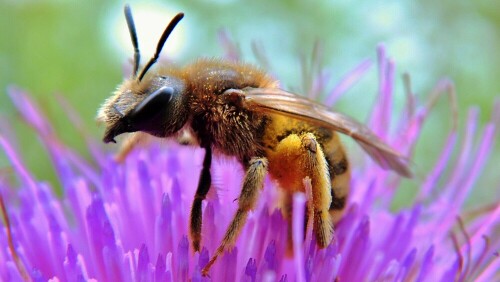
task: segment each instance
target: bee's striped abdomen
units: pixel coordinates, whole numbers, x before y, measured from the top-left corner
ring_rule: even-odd
[[[339,139],[338,134],[334,134],[331,139],[323,144],[331,181],[331,189],[332,201],[329,209],[334,221],[337,222],[341,217],[344,211],[347,201],[350,189],[350,168],[346,153]]]

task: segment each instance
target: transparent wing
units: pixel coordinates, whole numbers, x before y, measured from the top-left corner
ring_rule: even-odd
[[[373,133],[369,128],[346,115],[336,112],[330,110],[326,107],[316,102],[280,89],[270,88],[243,88],[245,105],[252,110],[264,112],[278,113],[307,121],[318,125],[325,128],[329,128],[347,135],[351,137],[384,169],[391,169],[403,176],[411,178],[412,174],[408,166],[408,160],[403,156],[389,146]]]

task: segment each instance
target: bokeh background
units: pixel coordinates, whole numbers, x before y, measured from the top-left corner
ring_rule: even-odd
[[[131,1],[144,61],[150,56],[163,29],[174,14],[182,10],[186,16],[165,46],[163,56],[181,64],[200,56],[213,57],[221,56],[223,51],[217,40],[217,33],[224,27],[241,48],[247,61],[255,62],[250,43],[254,41],[265,49],[275,74],[281,78],[284,87],[297,87],[300,75],[300,54],[310,54],[316,41],[320,40],[323,46],[324,64],[331,72],[332,83],[336,81],[365,58],[376,59],[375,52],[377,44],[384,42],[390,56],[397,62],[396,110],[401,108],[404,100],[403,86],[400,77],[406,71],[412,76],[413,89],[423,101],[440,78],[449,77],[455,82],[458,94],[460,124],[462,131],[468,108],[473,105],[480,107],[482,124],[490,118],[493,102],[500,90],[500,1],[402,1],[363,1],[363,3],[350,1],[233,1],[229,0],[207,1],[171,1]],[[123,77],[123,67],[133,54],[124,17],[122,1],[32,1],[0,0],[0,114],[18,134],[19,146],[29,167],[39,179],[47,180],[57,187],[57,182],[46,153],[36,140],[36,136],[19,118],[5,91],[8,85],[16,85],[30,92],[48,115],[60,137],[82,154],[89,157],[83,141],[55,98],[56,94],[64,96],[82,118],[88,133],[100,139],[103,131],[95,124],[95,113],[100,104],[113,90]],[[451,126],[449,104],[446,99],[441,99],[426,125],[424,133],[418,145],[414,167],[416,178],[405,183],[396,206],[404,206],[414,193],[441,149],[447,129]],[[339,101],[336,108],[363,121],[367,117],[376,95],[376,68],[372,67],[368,74]],[[500,150],[496,143],[494,152],[469,203],[488,202],[498,193]],[[0,170],[2,174],[9,174],[9,164],[4,155],[0,153]],[[117,146],[105,145],[110,152]],[[354,146],[349,146],[352,151],[361,151]]]

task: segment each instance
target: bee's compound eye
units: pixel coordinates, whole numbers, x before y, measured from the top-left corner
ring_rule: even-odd
[[[167,87],[165,86],[160,88],[145,98],[142,102],[137,105],[131,113],[130,118],[136,122],[140,122],[148,119],[154,116],[166,108],[173,95],[174,91],[173,87]]]

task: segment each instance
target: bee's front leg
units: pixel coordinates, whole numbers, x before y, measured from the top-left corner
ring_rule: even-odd
[[[153,137],[143,132],[133,132],[135,133],[130,133],[130,134],[123,143],[115,156],[115,160],[120,163],[124,162],[127,157],[132,151],[134,148],[140,145],[144,145],[150,142]]]
[[[206,197],[211,185],[211,176],[210,171],[212,156],[212,152],[210,146],[205,146],[205,154],[203,163],[203,167],[201,171],[197,190],[193,202],[190,215],[190,235],[194,251],[200,251],[201,234],[202,222],[202,202]]]
[[[266,158],[252,158],[249,163],[249,165],[244,178],[242,190],[238,200],[238,209],[227,229],[223,239],[221,243],[208,263],[202,270],[202,275],[207,276],[211,266],[214,264],[218,256],[224,252],[225,250],[234,246],[235,241],[245,224],[247,218],[248,212],[254,208],[257,202],[259,192],[263,187],[264,181],[267,171],[268,162]]]

